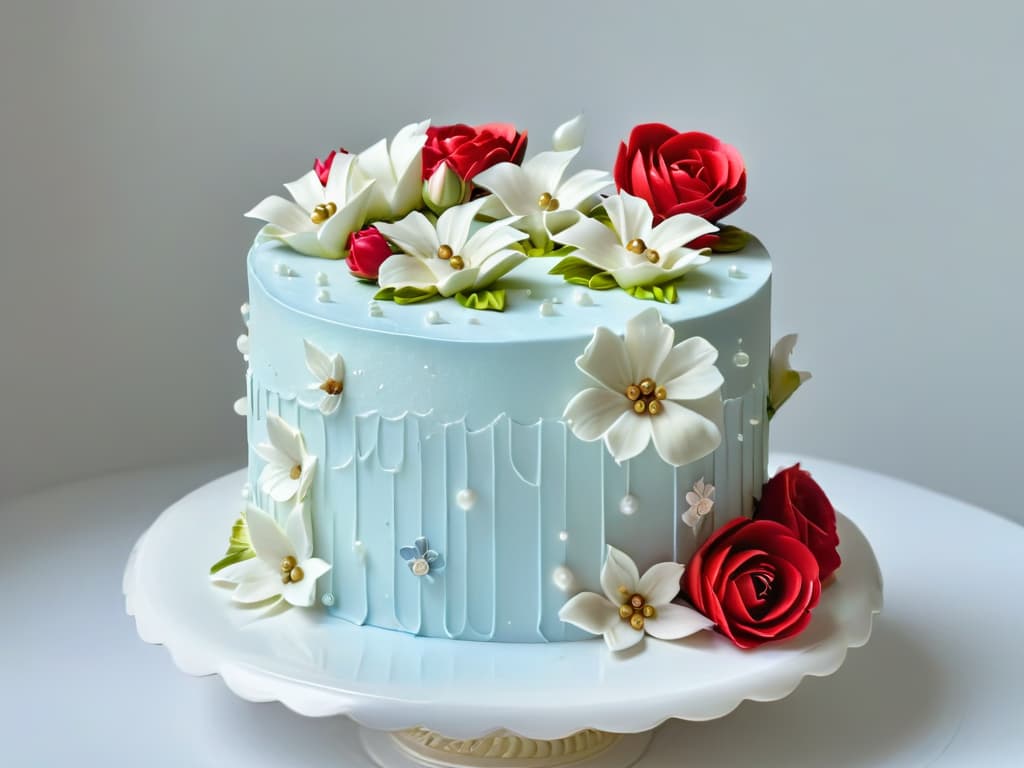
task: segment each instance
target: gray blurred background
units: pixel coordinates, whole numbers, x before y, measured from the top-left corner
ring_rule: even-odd
[[[849,462],[913,481],[1024,521],[1019,488],[1024,270],[1019,242],[1024,114],[1020,94],[1024,3],[850,2],[437,2],[433,3],[65,2],[34,0],[0,8],[0,260],[0,499],[68,479],[157,463],[245,457],[243,423],[230,406],[243,392],[243,366],[235,347],[245,295],[244,254],[258,225],[240,214],[339,143],[356,151],[412,120],[517,122],[544,149],[554,125],[584,110],[590,122],[583,162],[610,168],[619,141],[634,123],[654,120],[713,133],[741,148],[749,166],[749,201],[731,220],[761,236],[775,256],[774,335],[798,330],[797,367],[811,368],[815,377],[772,422],[774,448]]]

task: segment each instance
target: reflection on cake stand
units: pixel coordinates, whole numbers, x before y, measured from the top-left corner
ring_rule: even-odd
[[[725,715],[746,699],[769,702],[790,694],[805,675],[828,676],[841,666],[848,648],[865,644],[882,601],[881,577],[868,541],[846,517],[838,518],[843,566],[835,582],[825,591],[810,627],[797,638],[744,653],[710,631],[675,643],[647,640],[641,652],[613,655],[601,641],[542,644],[482,643],[421,638],[370,627],[358,627],[316,611],[248,609],[233,604],[227,591],[212,587],[206,577],[210,559],[221,551],[223,533],[235,519],[244,472],[238,471],[198,489],[165,511],[134,547],[123,581],[127,607],[144,641],[166,645],[179,669],[194,675],[219,674],[234,693],[250,701],[277,701],[306,716],[346,715],[361,725],[365,751],[383,768],[434,766],[522,768],[625,768],[639,761],[656,726],[668,718],[707,720]]]

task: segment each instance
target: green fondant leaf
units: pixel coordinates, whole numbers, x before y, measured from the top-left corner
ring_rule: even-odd
[[[718,239],[711,247],[712,253],[732,253],[742,250],[746,245],[749,239],[749,234],[745,231],[737,227],[730,225],[722,225],[717,235]]]
[[[566,256],[559,261],[549,272],[549,274],[557,275],[561,275],[568,281],[573,282],[572,278],[583,278],[588,281],[594,275],[601,272],[602,270],[578,257],[572,256]]]
[[[210,573],[214,574],[228,566],[255,556],[251,543],[245,517],[240,517],[233,525],[228,548],[224,557],[211,567]]]
[[[589,217],[598,221],[612,229],[611,219],[602,205],[596,207],[587,214]]]
[[[604,271],[600,271],[592,276],[587,284],[589,288],[597,290],[608,290],[617,287],[617,283],[612,275],[608,272]]]
[[[397,288],[390,287],[382,289],[375,294],[374,299],[381,300],[392,301],[400,305],[411,304],[430,299],[438,295],[438,292],[436,288],[423,289],[409,286]]]
[[[454,297],[462,306],[477,310],[487,310],[503,312],[505,307],[506,293],[504,289],[493,290],[482,289],[474,292],[458,292]]]
[[[668,304],[677,302],[677,291],[674,282],[662,285],[644,286],[636,286],[626,289],[626,292],[635,298],[645,300],[651,300]]]
[[[233,564],[255,557],[255,552],[251,550],[233,553],[226,556],[214,564],[210,569],[210,575],[214,574]]]

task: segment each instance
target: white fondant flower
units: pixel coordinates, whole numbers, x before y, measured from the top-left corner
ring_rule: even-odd
[[[255,448],[256,453],[267,462],[259,478],[262,489],[278,502],[285,502],[295,498],[300,502],[305,496],[312,481],[317,458],[307,453],[302,434],[273,413],[267,415],[267,430],[269,442],[257,444]]]
[[[591,198],[611,183],[610,174],[599,170],[583,170],[567,179],[563,178],[569,164],[579,151],[578,147],[570,150],[541,152],[519,165],[508,162],[497,164],[474,177],[474,184],[490,191],[501,205],[495,207],[493,201],[489,202],[488,213],[495,216],[510,215],[521,217],[515,226],[528,235],[533,243],[539,245],[547,242],[552,233],[559,230],[576,216],[563,216],[564,212],[573,212],[582,206],[588,208]],[[559,217],[559,225],[550,224],[549,219],[554,214]]]
[[[716,226],[697,216],[685,213],[673,216],[654,227],[652,212],[646,201],[624,192],[604,199],[603,206],[611,221],[613,230],[593,218],[581,217],[573,224],[558,234],[558,241],[577,248],[572,255],[610,273],[620,287],[651,286],[675,281],[689,271],[708,262],[710,258],[700,251],[683,247],[699,237],[717,231]]]
[[[351,155],[339,153],[333,159],[326,185],[322,185],[315,169],[295,181],[284,185],[294,199],[294,203],[276,195],[267,197],[244,215],[268,222],[260,232],[260,238],[281,240],[295,250],[306,255],[330,259],[339,259],[344,256],[350,234],[363,226],[374,182],[355,178],[355,158]]]
[[[711,453],[720,445],[723,404],[720,389],[724,379],[714,364],[718,354],[714,346],[701,337],[691,337],[674,346],[674,330],[663,322],[657,309],[649,308],[628,321],[624,339],[603,327],[596,328],[593,338],[576,362],[577,367],[601,386],[580,391],[568,404],[563,415],[576,437],[589,442],[603,438],[610,454],[620,463],[641,453],[652,438],[658,453],[664,461],[675,466],[686,465]]]
[[[680,591],[680,580],[686,568],[681,564],[667,562],[654,565],[641,576],[635,563],[628,555],[609,545],[601,576],[603,595],[590,592],[579,593],[566,602],[559,612],[560,619],[593,634],[601,634],[611,651],[626,650],[641,642],[646,634],[665,640],[678,639],[713,626],[713,622],[695,610],[672,602]]]
[[[580,149],[584,143],[585,131],[585,118],[581,114],[558,126],[553,133],[552,146],[555,151],[568,151]]]
[[[468,203],[450,208],[439,217],[435,226],[421,213],[414,211],[399,222],[377,224],[378,231],[403,251],[386,259],[380,267],[378,279],[381,288],[413,287],[420,289],[436,288],[441,295],[447,297],[462,292],[485,288],[524,260],[525,254],[509,247],[522,238],[521,232],[508,225],[511,220],[498,221],[481,227],[471,235],[471,225],[487,198],[480,198]]]
[[[389,146],[386,140],[382,139],[356,156],[355,178],[362,183],[375,182],[370,190],[366,216],[368,221],[398,219],[421,206],[422,150],[427,138],[426,132],[429,125],[428,121],[409,124],[398,131]]]
[[[805,381],[811,378],[811,373],[804,371],[796,371],[791,368],[790,359],[798,339],[797,333],[782,336],[775,344],[770,356],[768,409],[769,417],[773,415]]]
[[[715,489],[714,485],[707,483],[702,478],[694,484],[693,490],[687,492],[685,498],[689,507],[682,517],[683,522],[695,530],[703,520],[713,509]]]
[[[237,584],[231,597],[240,603],[257,603],[276,597],[294,606],[307,607],[314,604],[317,579],[331,569],[331,565],[319,558],[312,557],[313,547],[310,518],[304,503],[298,502],[290,513],[283,530],[270,515],[251,505],[246,510],[245,517],[250,543],[255,556],[227,566],[213,574],[213,580]]]
[[[306,364],[307,368],[314,378],[314,383],[309,385],[309,389],[322,391],[323,395],[319,404],[319,409],[323,415],[333,414],[337,409],[341,401],[345,374],[344,361],[340,353],[329,356],[318,347],[308,340],[304,340]]]

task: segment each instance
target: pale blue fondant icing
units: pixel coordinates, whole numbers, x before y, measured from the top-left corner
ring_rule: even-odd
[[[590,637],[558,620],[557,612],[575,590],[600,590],[599,575],[608,543],[630,554],[641,568],[670,558],[684,563],[714,527],[750,512],[764,480],[768,431],[765,409],[769,349],[770,259],[760,244],[753,240],[742,253],[717,256],[681,283],[678,304],[664,305],[637,300],[620,291],[590,292],[546,274],[554,260],[530,259],[498,285],[509,290],[505,313],[469,311],[450,299],[405,306],[380,301],[383,316],[373,317],[367,309],[376,288],[351,279],[343,263],[302,257],[275,243],[257,246],[249,253],[250,325],[249,411],[250,478],[258,504],[283,518],[287,511],[260,492],[257,479],[263,464],[250,447],[266,439],[266,413],[274,412],[302,431],[309,451],[319,459],[311,496],[316,553],[334,565],[318,586],[335,598],[328,610],[342,619],[436,637],[514,642],[544,642]],[[579,442],[560,419],[567,401],[590,381],[574,365],[599,324],[622,334],[627,319],[655,305],[680,340],[700,334],[719,349],[725,402],[723,443],[712,455],[685,467],[671,468],[651,448],[619,467],[600,443]],[[337,413],[323,417],[305,365],[303,338],[346,360],[345,390]],[[713,515],[696,534],[681,521],[687,491],[702,477],[717,487]],[[398,552],[423,535],[444,559],[444,570],[417,577]],[[552,577],[561,566],[573,574],[573,588],[563,592]],[[639,501],[635,515],[622,514],[619,504],[627,493]],[[457,497],[466,488],[477,496],[470,510],[461,509]],[[543,299],[557,300],[555,317],[540,316]],[[580,306],[573,300],[579,290],[589,294],[594,306]],[[328,286],[316,285],[316,272],[327,273]],[[429,312],[437,312],[443,324],[427,324]],[[750,363],[735,365],[736,352],[744,352]],[[329,291],[330,302],[317,300],[322,289]]]

